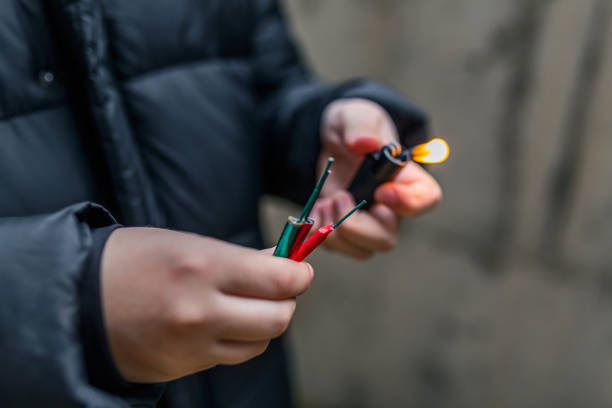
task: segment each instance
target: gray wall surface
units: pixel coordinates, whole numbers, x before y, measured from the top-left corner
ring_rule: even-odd
[[[444,188],[445,201],[437,211],[420,219],[404,221],[398,248],[362,264],[322,250],[310,259],[317,275],[310,291],[300,299],[290,338],[295,359],[297,396],[301,407],[612,407],[612,159],[612,57],[611,0],[288,0],[284,2],[304,51],[316,72],[331,81],[367,75],[398,88],[432,115],[434,132],[448,139],[453,152],[447,164],[430,167]],[[270,200],[263,211],[270,244],[275,240],[287,214],[297,210]]]

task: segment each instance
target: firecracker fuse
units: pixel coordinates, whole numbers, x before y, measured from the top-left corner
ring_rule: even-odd
[[[326,240],[328,236],[344,222],[344,221],[367,203],[363,200],[347,214],[341,218],[338,222],[321,227],[307,240],[302,244],[298,250],[289,256],[289,259],[299,262],[301,262]]]
[[[334,161],[334,157],[330,157],[326,167],[309,198],[300,215],[299,218],[289,217],[287,222],[284,227],[280,237],[278,241],[273,255],[279,257],[287,258],[289,256],[299,248],[310,231],[314,222],[309,216],[315,203],[318,198],[327,178],[331,172],[330,167]]]

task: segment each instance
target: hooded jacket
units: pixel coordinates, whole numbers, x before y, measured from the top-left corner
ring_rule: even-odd
[[[127,226],[150,225],[194,232],[246,246],[262,247],[257,205],[263,194],[272,194],[302,203],[314,182],[321,114],[326,105],[338,98],[363,97],[380,103],[391,115],[406,146],[425,140],[425,117],[399,94],[374,82],[358,80],[331,85],[312,78],[299,57],[276,0],[2,0],[0,6],[0,298],[0,402],[7,407],[138,406],[199,407],[286,407],[290,405],[289,382],[281,342],[275,340],[264,355],[236,367],[218,367],[167,385],[147,386],[126,383],[118,377],[105,341],[100,312],[98,274],[100,255],[106,237],[117,221]]]

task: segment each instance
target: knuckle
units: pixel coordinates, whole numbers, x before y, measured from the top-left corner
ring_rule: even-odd
[[[322,123],[324,127],[329,125],[337,120],[340,115],[341,115],[344,108],[346,102],[342,100],[336,100],[338,101],[331,102],[325,109],[323,113],[323,119]]]
[[[192,301],[179,300],[174,302],[167,310],[165,318],[166,327],[170,333],[174,333],[176,335],[182,335],[207,324],[210,320],[210,316],[204,308]]]
[[[345,100],[338,100],[331,102],[327,107],[327,112],[334,113],[338,110],[343,108],[346,105],[347,101]]]
[[[376,111],[380,113],[384,112],[381,106],[374,102],[370,100],[362,98],[353,98],[348,100],[347,99],[347,103],[350,103],[357,107],[359,107],[365,109],[371,109]]]
[[[171,271],[173,280],[180,282],[193,276],[205,272],[215,270],[213,263],[212,258],[204,254],[203,251],[183,251],[176,255],[172,261]]]

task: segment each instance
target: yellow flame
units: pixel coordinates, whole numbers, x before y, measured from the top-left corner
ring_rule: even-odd
[[[450,150],[447,142],[442,139],[436,138],[427,143],[415,146],[411,151],[412,160],[421,163],[439,163],[443,162],[448,158]]]

